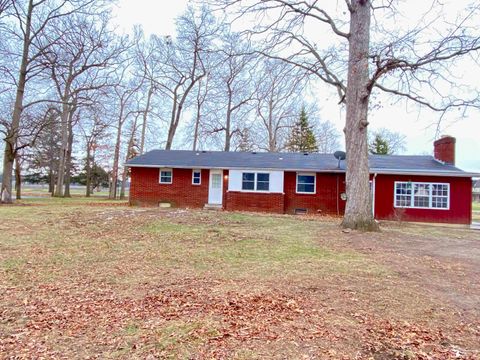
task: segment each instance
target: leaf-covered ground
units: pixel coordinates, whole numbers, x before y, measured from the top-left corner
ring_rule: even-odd
[[[480,359],[480,232],[459,228],[404,224],[385,224],[381,233],[342,232],[336,219],[203,211],[130,208],[123,203],[81,199],[30,199],[19,205],[0,207],[0,358],[20,358],[237,359]]]

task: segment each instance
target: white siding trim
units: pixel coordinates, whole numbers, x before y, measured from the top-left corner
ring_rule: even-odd
[[[284,193],[284,171],[277,171],[257,169],[245,169],[243,170],[229,170],[228,181],[228,191],[248,192],[255,193]],[[269,173],[269,191],[255,190],[242,190],[242,173]]]
[[[173,169],[171,168],[160,168],[159,171],[159,184],[172,184],[173,182]],[[171,173],[171,181],[169,182],[162,182],[161,179],[161,172],[163,171],[170,171]]]
[[[417,209],[440,210],[450,210],[450,197],[451,199],[450,183],[423,182],[396,181],[394,183],[394,192],[393,190],[394,199],[393,200],[394,208]],[[448,190],[447,201],[447,207],[445,208],[433,207],[432,204],[433,195],[432,192],[433,185],[446,185]],[[414,206],[415,195],[414,192],[414,184],[420,184],[424,185],[426,184],[430,185],[429,189],[429,206],[427,207]],[[397,205],[397,196],[396,192],[397,184],[402,184],[404,183],[410,183],[412,187],[411,192],[411,202],[410,206],[401,206]]]
[[[296,174],[295,193],[298,194],[302,194],[315,195],[316,193],[316,173],[302,172],[297,172]],[[314,191],[312,192],[301,192],[297,191],[298,187],[298,176],[303,176],[301,175],[308,176],[313,176],[314,178]]]
[[[202,172],[201,169],[192,169],[192,185],[198,186],[201,185],[201,175],[202,177],[201,172]],[[200,177],[199,178],[200,182],[198,183],[194,183],[194,174],[195,172],[199,172],[200,173]]]

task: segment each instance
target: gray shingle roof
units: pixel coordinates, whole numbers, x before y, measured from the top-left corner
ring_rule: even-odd
[[[345,161],[341,161],[340,169],[338,163],[332,154],[307,153],[309,154],[296,153],[238,152],[168,150],[153,150],[128,161],[126,165],[132,167],[161,167],[184,168],[210,168],[233,169],[252,169],[330,172],[345,172]],[[449,175],[454,176],[472,176],[471,172],[467,173],[451,165],[444,164],[436,160],[431,156],[393,155],[369,155],[370,172],[375,173],[414,174]]]

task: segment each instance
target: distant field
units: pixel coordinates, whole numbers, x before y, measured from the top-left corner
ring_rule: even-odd
[[[63,199],[45,197],[25,199],[14,205],[0,205],[0,358],[243,359],[472,359],[480,357],[480,232],[462,228],[409,224],[384,224],[380,233],[343,232],[335,219],[316,217],[130,207],[125,202],[79,197]]]
[[[39,186],[31,185],[24,185],[22,188],[22,195],[27,196],[49,196],[48,186],[44,185],[37,185]],[[84,196],[86,192],[85,186],[73,186],[70,190],[72,196]],[[99,191],[95,190],[91,195],[93,197],[108,197],[108,189],[102,189]],[[128,189],[126,192],[126,196],[128,196]],[[119,194],[119,189],[118,192]]]

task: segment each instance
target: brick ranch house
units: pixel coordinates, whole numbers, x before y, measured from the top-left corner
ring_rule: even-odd
[[[131,168],[130,205],[196,208],[216,207],[227,210],[257,211],[278,213],[343,214],[345,207],[345,161],[338,162],[332,154],[302,153],[284,153],[153,150],[129,161],[126,165]],[[444,137],[434,142],[434,156],[406,156],[370,155],[370,177],[373,211],[376,219],[380,219],[467,224],[471,224],[472,178],[475,174],[465,172],[455,167],[455,138]]]

